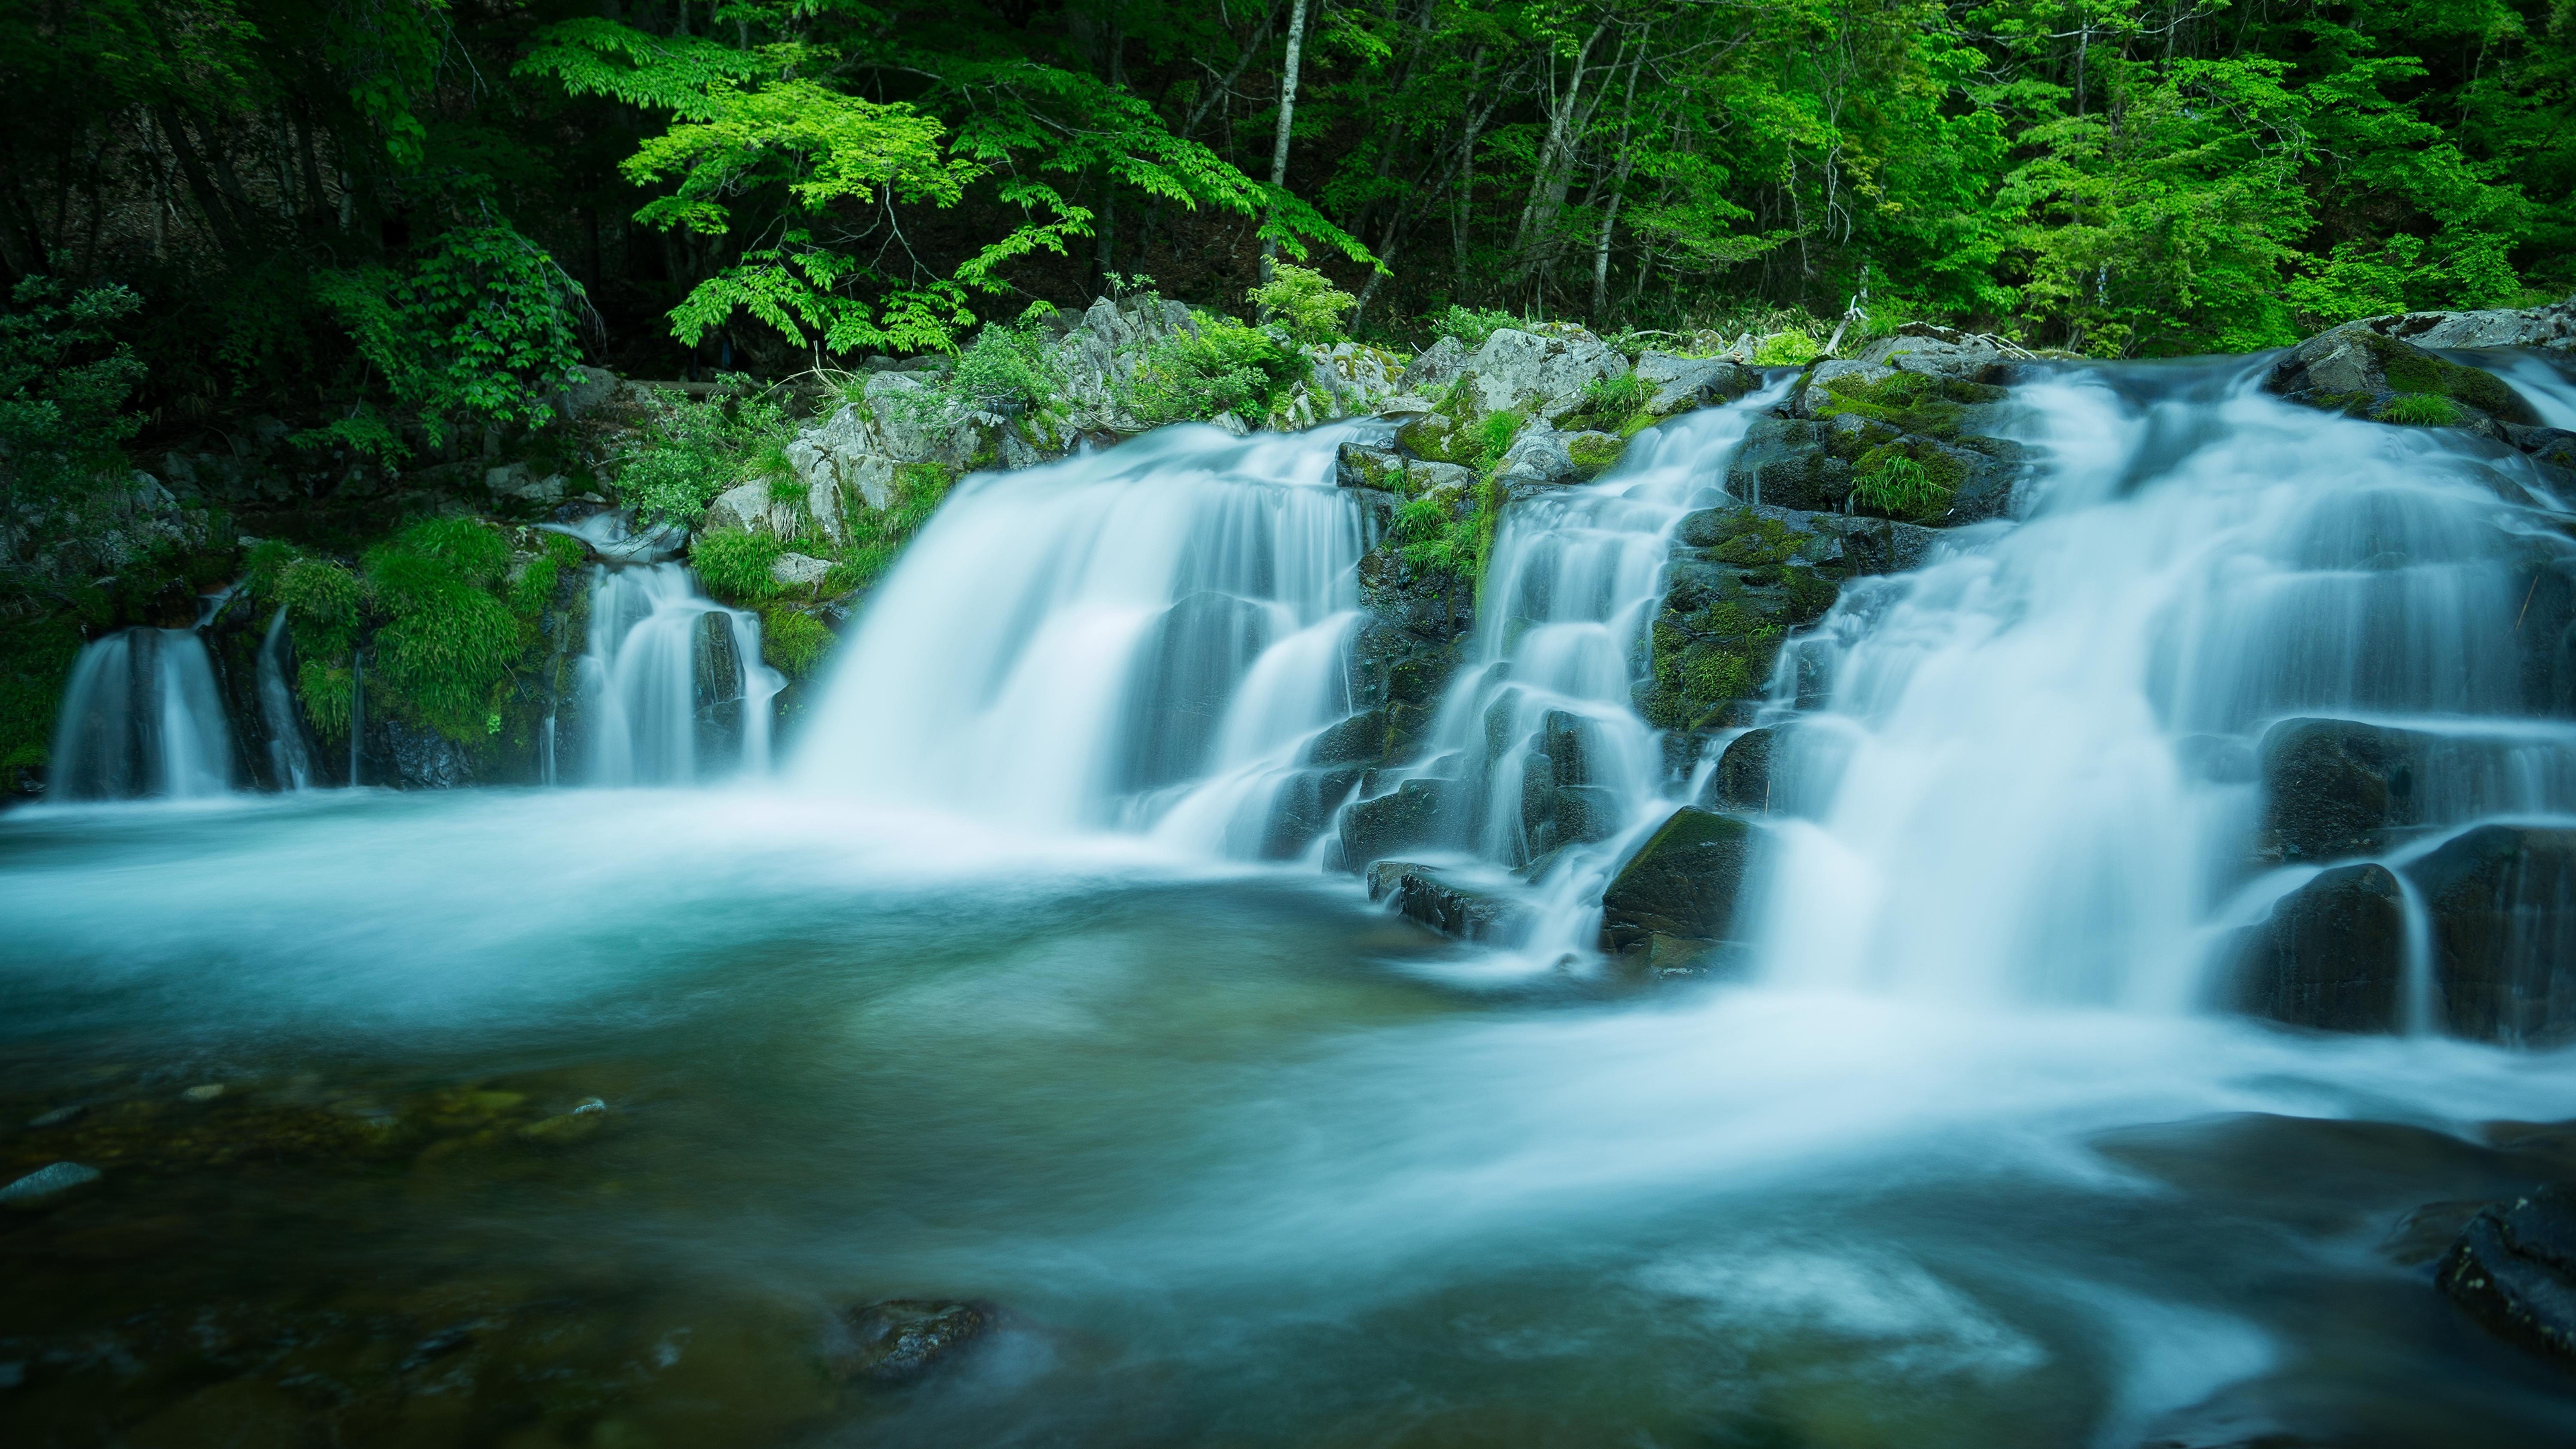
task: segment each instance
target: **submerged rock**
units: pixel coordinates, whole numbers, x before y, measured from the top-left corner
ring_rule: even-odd
[[[1733,927],[1752,849],[1752,827],[1742,820],[1687,805],[1679,809],[1628,858],[1604,892],[1601,948],[1633,973],[1697,971],[1714,964]]]
[[[2492,1331],[2561,1360],[2576,1360],[2576,1188],[2555,1184],[2509,1203],[2490,1203],[2473,1218],[2437,1271],[2438,1288]]]
[[[2405,868],[2422,893],[2429,919],[2435,984],[2447,1029],[2457,1036],[2522,1044],[2557,1042],[2576,1032],[2576,830],[2495,824],[2472,828]]]
[[[2239,934],[2232,973],[2234,1003],[2240,1010],[2293,1025],[2347,1032],[2383,1032],[2397,1027],[2399,991],[2405,968],[2405,908],[2399,880],[2384,866],[2369,864],[2330,868],[2276,903],[2266,921]]]
[[[18,1178],[0,1189],[0,1204],[17,1205],[32,1204],[60,1193],[98,1180],[102,1175],[99,1170],[79,1163],[66,1161],[54,1163]]]
[[[887,1386],[911,1382],[939,1365],[950,1362],[992,1329],[994,1315],[988,1306],[952,1301],[897,1299],[871,1304],[844,1315],[848,1342],[836,1345],[830,1356],[832,1369],[841,1376]]]
[[[2343,720],[2302,718],[2281,721],[2266,732],[2256,752],[2265,801],[2265,831],[2283,859],[2324,861],[2385,850],[2398,829],[2422,824],[2422,799],[2417,787],[2424,768],[2427,737],[2416,732]]]
[[[1463,882],[1438,868],[1411,862],[1389,860],[1373,863],[1366,874],[1371,901],[1388,901],[1399,914],[1451,937],[1474,942],[1509,945],[1525,939],[1534,917],[1525,905],[1498,893]]]

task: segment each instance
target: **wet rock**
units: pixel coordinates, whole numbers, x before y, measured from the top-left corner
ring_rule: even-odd
[[[1446,841],[1450,822],[1466,802],[1466,786],[1455,780],[1424,779],[1405,781],[1394,792],[1354,802],[1343,810],[1339,824],[1343,867],[1356,872],[1371,863]]]
[[[1272,798],[1271,813],[1264,826],[1259,855],[1266,860],[1286,860],[1302,857],[1318,838],[1333,828],[1335,814],[1353,793],[1364,773],[1357,765],[1300,769],[1281,784]],[[1361,716],[1362,722],[1375,717]]]
[[[1901,372],[1982,387],[2001,382],[2015,364],[2029,359],[2028,353],[1991,338],[1920,324],[1909,324],[1896,335],[1871,341],[1850,358],[1826,360],[1812,368],[1798,405],[1804,416],[1821,416],[1816,407],[1830,397],[1838,380],[1865,386],[1879,384]]]
[[[2489,1204],[2472,1219],[2436,1273],[2439,1289],[2492,1331],[2563,1361],[2576,1360],[2576,1187],[2554,1184],[2507,1203]]]
[[[1716,962],[1730,934],[1752,850],[1753,829],[1742,820],[1687,805],[1679,809],[1636,850],[1617,872],[1604,894],[1601,948],[1633,973],[1703,970]]]
[[[2367,864],[2330,868],[2277,902],[2264,922],[2239,934],[2232,973],[2236,1009],[2293,1025],[2344,1032],[2386,1032],[2398,1026],[2399,994],[2405,971],[2405,907],[2399,880],[2384,866]]]
[[[397,785],[407,789],[435,789],[454,788],[474,783],[476,774],[474,759],[465,747],[432,730],[410,726],[398,719],[386,719],[380,724]]]
[[[2422,801],[2418,787],[2425,763],[2426,737],[2416,732],[2335,719],[2300,718],[2281,721],[2266,731],[2256,751],[2265,800],[2265,830],[2284,860],[2324,861],[2386,850],[2394,830],[2422,823]]]
[[[2384,317],[2347,323],[2307,339],[2276,363],[2263,384],[2267,390],[2306,406],[2399,423],[2468,422],[2490,419],[2528,425],[2540,421],[2528,402],[2495,375],[2441,358],[2398,335],[2401,318]],[[2431,335],[2437,328],[2427,328],[2416,335]]]
[[[1934,531],[1884,521],[1766,508],[1709,509],[1686,517],[1676,531],[1665,595],[1649,636],[1651,673],[1636,695],[1637,710],[1648,722],[1666,730],[1709,730],[1740,721],[1766,690],[1782,645],[1792,631],[1824,616],[1847,579],[1922,558]]]
[[[1376,756],[1393,762],[1407,759],[1432,721],[1475,620],[1474,583],[1451,572],[1419,567],[1391,545],[1381,544],[1362,557],[1358,570],[1362,605],[1370,614],[1353,645],[1354,708],[1382,716],[1384,731]]]
[[[1366,873],[1371,900],[1389,902],[1399,914],[1452,937],[1473,942],[1510,945],[1525,939],[1533,918],[1525,905],[1497,892],[1461,882],[1454,874],[1414,862],[1376,861]]]
[[[1749,730],[1736,737],[1726,747],[1703,789],[1699,804],[1707,808],[1744,813],[1768,813],[1773,807],[1772,764],[1781,731],[1774,726]]]
[[[1731,401],[1760,387],[1760,373],[1724,358],[1685,358],[1649,351],[1639,357],[1634,370],[1637,378],[1651,389],[1642,411],[1654,416],[1662,417]]]
[[[2518,1044],[2550,1044],[2576,1034],[2576,830],[2497,824],[2470,829],[2405,868],[2423,897],[2430,920],[2435,986],[2447,1028],[2453,1035]]]
[[[99,1170],[79,1163],[66,1161],[54,1163],[20,1177],[0,1188],[0,1205],[30,1205],[97,1180],[103,1175]]]
[[[872,1304],[844,1315],[848,1341],[835,1345],[830,1355],[832,1369],[842,1377],[887,1386],[908,1383],[957,1358],[992,1329],[995,1316],[988,1306],[952,1301],[897,1299]]]
[[[1340,488],[1370,490],[1401,495],[1407,491],[1404,478],[1406,459],[1392,444],[1347,441],[1338,446],[1335,481]]]

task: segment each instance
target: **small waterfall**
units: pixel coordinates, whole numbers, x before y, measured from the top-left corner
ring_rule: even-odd
[[[93,642],[83,649],[70,676],[53,746],[49,796],[56,800],[102,800],[146,797],[191,798],[224,794],[233,784],[232,742],[209,653],[193,629],[132,628]]]
[[[295,790],[309,789],[313,779],[313,764],[303,725],[288,683],[291,645],[286,608],[278,608],[260,646],[256,665],[256,686],[260,710],[268,735],[267,747],[275,780],[281,788]]]
[[[362,784],[362,767],[365,712],[363,650],[353,650],[347,771],[347,786],[353,789]]]
[[[1726,464],[1756,418],[1787,391],[1785,378],[1729,406],[1694,412],[1638,436],[1614,470],[1587,486],[1554,490],[1508,507],[1496,538],[1469,658],[1441,705],[1423,762],[1405,777],[1461,779],[1466,785],[1464,818],[1452,820],[1452,838],[1493,868],[1519,868],[1539,886],[1536,937],[1528,944],[1543,955],[1589,951],[1597,933],[1601,890],[1629,839],[1669,813],[1662,735],[1635,714],[1634,691],[1643,671],[1643,634],[1661,598],[1673,531],[1688,513],[1723,500]],[[1582,801],[1578,812],[1524,804],[1541,799]]]
[[[704,596],[685,565],[666,563],[593,570],[587,652],[578,665],[585,725],[586,776],[591,783],[610,786],[686,784],[739,771],[762,773],[768,768],[772,702],[785,681],[762,662],[758,615],[720,605]],[[544,767],[552,773],[552,740],[550,720]]]
[[[2527,462],[2449,430],[2385,426],[2292,406],[2258,391],[2265,359],[2066,368],[2018,389],[2023,435],[2045,458],[2022,523],[1908,575],[1851,584],[1826,621],[1785,650],[1765,722],[1792,722],[1803,817],[1776,826],[1772,881],[1755,932],[1769,978],[1806,987],[1879,989],[1958,1001],[2044,1001],[2180,1011],[2204,1000],[2210,922],[2256,867],[2248,854],[2262,800],[2250,764],[2266,728],[2291,717],[2388,722],[2425,739],[2424,825],[2450,825],[2482,814],[2576,809],[2567,727],[2534,719],[2519,627],[2534,559],[2563,554],[2521,499],[2554,508]],[[2421,1023],[2433,1007],[2425,948],[2412,939],[2402,1015]]]
[[[1281,808],[1310,773],[1300,762],[1312,739],[1352,713],[1348,651],[1359,622],[1356,565],[1366,543],[1360,507],[1333,483],[1337,446],[1367,425],[1345,423],[1300,434],[1235,438],[1209,426],[1170,427],[1112,450],[964,482],[876,594],[830,676],[794,771],[807,783],[881,803],[938,808],[1050,828],[1147,830],[1182,847],[1247,856],[1294,854],[1321,826],[1332,800],[1302,826],[1282,823]]]

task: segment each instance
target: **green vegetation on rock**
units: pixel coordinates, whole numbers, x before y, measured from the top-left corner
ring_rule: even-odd
[[[1851,500],[1857,510],[1892,518],[1919,521],[1937,517],[1955,494],[1961,467],[1953,460],[1935,453],[1932,467],[1897,444],[1889,444],[1864,455],[1857,470]],[[1952,474],[1946,481],[1935,475],[1934,466]]]
[[[753,477],[786,477],[781,447],[789,433],[784,407],[774,399],[737,392],[702,400],[657,391],[646,404],[632,442],[617,464],[616,483],[621,499],[642,518],[693,524],[716,497]]]
[[[1129,384],[1128,402],[1137,419],[1150,423],[1202,420],[1230,413],[1252,426],[1266,422],[1292,385],[1306,371],[1306,359],[1266,331],[1220,313],[1195,312],[1193,330],[1173,332],[1147,349]]]
[[[2454,426],[2464,420],[2461,411],[2446,397],[2438,394],[2417,392],[2400,394],[2376,414],[2380,420],[2405,425],[2429,427]]]

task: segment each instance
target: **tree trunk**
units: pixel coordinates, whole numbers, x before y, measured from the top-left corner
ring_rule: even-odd
[[[1270,177],[1274,195],[1284,189],[1302,51],[1302,42],[1308,16],[1308,0],[1292,0],[1290,22],[1283,65],[1282,86]],[[1276,235],[1277,213],[1275,198],[1265,217],[1260,273],[1263,284],[1273,281],[1278,244]]]

